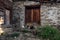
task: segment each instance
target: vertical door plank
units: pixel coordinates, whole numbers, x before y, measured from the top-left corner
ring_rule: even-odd
[[[36,8],[38,9],[34,9],[33,13],[34,11],[34,15],[32,16],[34,16],[34,20],[33,21],[39,24],[40,22],[40,9]]]
[[[25,21],[26,23],[31,22],[31,9],[26,9],[25,17]]]
[[[33,22],[33,9],[31,9],[31,22]]]

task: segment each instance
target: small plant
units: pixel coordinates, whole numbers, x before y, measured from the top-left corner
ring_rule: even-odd
[[[13,37],[18,37],[20,33],[15,32],[15,33],[5,35],[7,36],[5,37],[10,37],[15,38]]]
[[[47,26],[40,28],[37,29],[37,36],[40,38],[45,39],[48,40],[46,39],[53,40],[60,40],[60,33],[58,29],[54,28],[51,26],[47,25]]]

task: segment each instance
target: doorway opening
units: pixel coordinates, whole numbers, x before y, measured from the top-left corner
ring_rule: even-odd
[[[40,12],[40,5],[34,5],[32,6],[25,6],[25,24],[30,23],[35,23],[40,25],[41,23]]]

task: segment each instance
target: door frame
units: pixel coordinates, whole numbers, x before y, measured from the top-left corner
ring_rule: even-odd
[[[26,9],[30,8],[34,7],[32,8],[38,7],[40,10],[40,5],[26,5],[25,8],[25,13],[26,13]],[[39,10],[39,17],[40,21],[39,25],[41,25],[41,15]],[[25,15],[25,20],[26,20],[26,14]],[[26,25],[26,21],[25,21],[25,25]]]

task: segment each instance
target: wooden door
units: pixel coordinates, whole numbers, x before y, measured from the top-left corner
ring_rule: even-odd
[[[40,6],[27,6],[25,12],[25,23],[35,23],[40,24]]]

